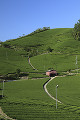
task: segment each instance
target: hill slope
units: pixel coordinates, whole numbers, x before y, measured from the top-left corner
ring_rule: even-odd
[[[40,55],[46,53],[50,53],[55,54],[79,54],[80,50],[80,41],[74,39],[72,33],[73,29],[71,28],[59,28],[55,29],[52,29],[37,33],[27,35],[20,38],[15,39],[6,41],[7,42],[3,42],[0,47],[0,67],[0,74],[5,74],[11,72],[15,72],[18,68],[25,72],[33,71],[29,65],[28,62],[28,56],[32,57],[35,56]],[[58,65],[59,67],[59,62]],[[34,58],[33,60],[35,60]],[[33,62],[34,64],[34,61]]]
[[[17,39],[4,42],[0,47],[0,75],[9,73],[10,72],[12,73],[16,71],[16,69],[20,69],[23,72],[30,72],[31,76],[33,71],[34,71],[34,76],[38,72],[43,72],[47,70],[48,68],[52,67],[57,70],[57,71],[62,72],[66,71],[70,69],[75,69],[75,59],[77,54],[78,62],[78,67],[80,67],[80,56],[79,54],[80,50],[79,45],[80,47],[80,41],[78,41],[74,40],[72,33],[73,29],[71,28],[60,28],[58,29],[54,29],[28,35]],[[50,120],[48,119],[55,120],[73,120],[80,119],[80,106],[78,105],[80,96],[79,95],[79,84],[77,88],[77,85],[79,81],[79,76],[69,76],[64,78],[60,77],[48,84],[48,91],[54,96],[56,96],[55,87],[58,83],[59,86],[58,91],[58,97],[65,104],[58,104],[58,108],[56,111],[55,101],[50,98],[49,97],[45,92],[43,88],[43,84],[49,79],[45,79],[23,80],[11,82],[5,82],[5,84],[4,99],[0,99],[0,105],[5,113],[11,117],[15,119],[22,120],[28,120],[26,119],[35,120],[33,119],[38,120],[36,119],[43,120]],[[28,56],[32,56],[30,59],[33,66],[39,70],[37,72],[33,70],[29,64],[28,61]],[[2,89],[2,83],[0,83],[1,91]],[[73,90],[75,94],[71,94],[73,93]],[[74,100],[74,95],[76,96]],[[39,74],[36,75],[39,77]],[[77,103],[74,101],[77,100]],[[0,94],[2,94],[2,90],[1,92]]]
[[[73,29],[71,28],[56,28],[58,29],[53,29],[37,33],[36,33],[29,35],[16,39],[4,42],[3,44],[7,44],[11,46],[13,48],[19,49],[20,48],[24,49],[28,52],[32,52],[30,51],[35,50],[36,54],[38,54],[46,52],[48,47],[52,47],[50,48],[53,49],[53,52],[63,52],[63,50],[65,54],[67,52],[71,53],[77,51],[75,52],[79,52],[80,51],[79,47],[80,43],[79,41],[74,40],[72,33]]]

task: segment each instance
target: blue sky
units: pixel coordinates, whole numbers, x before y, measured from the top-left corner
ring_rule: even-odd
[[[19,38],[18,37],[23,35],[24,34],[26,35],[34,31],[39,28],[46,27],[50,27],[51,29],[56,28],[73,28],[75,23],[80,19],[80,0],[0,0],[0,40],[3,41],[11,39]]]

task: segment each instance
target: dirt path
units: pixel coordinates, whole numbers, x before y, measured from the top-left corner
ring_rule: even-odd
[[[6,119],[11,120],[17,120],[12,118],[11,118],[5,114],[1,108],[0,106],[0,117],[3,119],[8,120]]]
[[[48,91],[47,88],[48,83],[50,82],[58,76],[54,76],[56,77],[52,77],[44,86],[44,89],[45,91],[48,95],[50,97],[54,100],[56,101],[56,98],[52,96],[51,95]],[[62,103],[61,101],[57,100],[57,102]]]
[[[36,70],[38,70],[31,64],[30,59],[31,58],[28,58],[28,62],[33,69]]]

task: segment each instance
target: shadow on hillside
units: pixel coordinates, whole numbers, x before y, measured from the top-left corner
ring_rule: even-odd
[[[0,99],[3,99],[5,97],[2,95],[0,95]]]

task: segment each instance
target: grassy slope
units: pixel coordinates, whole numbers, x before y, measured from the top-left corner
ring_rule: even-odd
[[[44,71],[48,70],[48,68],[53,68],[57,70],[58,72],[62,71],[66,71],[70,69],[74,69],[76,68],[75,64],[76,54],[78,54],[78,67],[80,67],[80,54],[79,56],[80,48],[80,41],[78,41],[74,40],[72,33],[72,29],[68,28],[64,28],[60,29],[54,29],[46,32],[49,32],[48,37],[49,38],[45,45],[46,47],[46,45],[48,46],[50,45],[52,49],[53,47],[53,52],[50,54],[41,55],[32,57],[31,60],[32,64],[38,69]]]
[[[15,72],[16,69],[19,68],[23,71],[32,71],[27,62],[26,62],[28,58],[25,58],[24,55],[26,55],[26,51],[24,51],[24,47],[27,46],[27,47],[31,47],[31,49],[37,49],[35,50],[39,53],[37,54],[46,53],[47,51],[48,46],[52,48],[53,50],[53,55],[52,55],[53,57],[55,53],[58,54],[60,53],[61,54],[65,53],[70,54],[75,54],[79,53],[80,49],[80,41],[78,41],[74,40],[73,36],[72,35],[72,30],[74,29],[70,28],[59,28],[57,29],[53,29],[38,33],[35,33],[34,35],[22,37],[17,39],[4,42],[3,44],[8,44],[14,48],[13,51],[11,48],[10,50],[6,48],[6,49],[0,47],[0,59],[1,57],[0,64],[0,72],[1,74],[11,72],[9,71],[14,72]],[[41,63],[38,64],[39,61],[35,62],[35,58],[36,60],[39,58],[35,57],[31,59],[33,60],[31,62],[34,64],[32,65],[39,64],[37,65],[41,64],[42,67],[45,66],[47,67],[41,68],[39,69],[44,69],[45,72],[49,67],[53,66],[52,65],[51,61],[54,62],[51,60],[52,56],[48,61],[50,61],[50,63],[48,67],[47,68],[48,63],[44,64],[45,62],[45,58],[46,58],[44,55],[42,59],[44,59],[44,63],[42,65]],[[54,61],[57,66],[59,66],[59,71],[62,65],[63,65],[61,60],[63,57],[63,61],[65,58],[64,54],[60,60],[60,65],[59,62],[57,63]],[[59,59],[59,57],[55,58],[58,59]],[[23,59],[22,57],[21,55],[23,55]],[[47,56],[48,58],[48,55]],[[40,57],[41,59],[41,56]],[[9,67],[6,67],[7,66]],[[29,69],[26,69],[27,68]]]
[[[74,56],[72,55],[60,55],[48,54],[44,54],[46,55],[42,55],[36,56],[31,58],[31,62],[34,66],[36,68],[39,70],[44,71],[46,71],[50,68],[52,68],[58,71],[58,72],[70,70],[68,69],[75,69],[75,58],[76,58],[74,54]]]
[[[77,68],[76,64],[75,66],[76,60],[76,55],[71,55],[63,54],[59,54],[59,55],[51,53],[52,54],[39,55],[31,58],[31,62],[34,66],[35,68],[41,71],[45,71],[46,72],[49,68],[53,68],[54,69],[58,71],[56,72],[60,72],[64,71],[64,72],[69,70],[70,68],[72,70]],[[80,55],[77,55],[78,67],[79,69],[80,67]]]
[[[30,80],[23,80],[19,81],[17,80],[18,81],[9,82],[5,82],[5,93],[3,93],[7,96],[6,100],[7,98],[7,101],[16,102],[14,103],[18,102],[20,103],[21,102],[25,103],[29,102],[36,103],[36,104],[40,103],[44,104],[42,103],[46,104],[51,101],[51,100],[44,91],[43,86],[43,84],[49,79],[47,78],[43,79],[39,80],[41,79],[36,80],[38,79]]]
[[[47,87],[50,94],[56,96],[55,92],[56,94],[56,87],[57,83],[59,86],[57,92],[58,90],[58,99],[62,102],[64,103],[62,104],[66,104],[66,107],[62,109],[66,110],[71,111],[74,113],[78,113],[79,116],[80,112],[80,93],[79,95],[80,91],[80,86],[79,88],[80,84],[80,73],[79,75],[73,76],[59,77],[49,83]],[[75,120],[78,118],[76,116],[76,119]]]
[[[56,93],[55,89],[56,91],[55,87],[58,83],[59,86],[58,91],[58,99],[64,103],[67,104],[73,105],[80,106],[80,96],[79,91],[80,93],[80,86],[79,88],[80,84],[80,81],[79,83],[80,79],[80,73],[79,75],[73,76],[59,77],[55,78],[54,80],[49,83],[47,87],[49,91],[52,95],[56,96],[55,93]]]
[[[58,104],[58,108],[56,111],[55,106],[55,101],[50,98],[45,92],[43,88],[44,81],[45,82],[47,82],[45,81],[49,79],[41,79],[43,80],[31,80],[17,81],[5,83],[5,89],[4,93],[6,96],[4,99],[0,100],[1,101],[0,104],[1,105],[3,109],[7,114],[8,115],[13,118],[15,118],[19,120],[49,120],[49,119],[52,120],[77,120],[75,119],[80,118],[79,114],[74,112],[68,111],[67,106]]]
[[[55,62],[55,68],[56,68],[60,71],[65,71],[69,69],[70,68],[74,69],[75,63],[75,56],[68,56],[64,54],[66,53],[71,54],[75,54],[79,53],[80,49],[79,47],[80,45],[80,41],[76,41],[73,39],[72,32],[71,34],[72,29],[65,28],[63,29],[56,29],[50,30],[35,34],[31,36],[28,36],[14,40],[5,42],[8,43],[13,46],[18,46],[16,47],[22,50],[18,52],[19,51],[16,51],[2,48],[0,46],[0,51],[3,49],[1,54],[1,51],[0,53],[1,61],[0,60],[0,65],[2,69],[0,70],[1,74],[4,73],[10,72],[14,72],[17,67],[21,69],[22,71],[26,71],[26,66],[28,69],[28,71],[32,71],[32,70],[26,62],[26,60],[27,58],[21,56],[21,51],[22,51],[23,54],[23,49],[25,45],[30,46],[35,46],[40,44],[42,46],[38,46],[37,48],[39,52],[39,54],[41,53],[45,53],[48,46],[49,46],[53,49],[54,49],[52,54],[34,57],[30,59],[34,66],[35,66],[39,69],[45,71],[50,67],[52,67],[54,64]],[[55,110],[55,101],[52,101],[46,94],[43,90],[43,85],[46,80],[34,80],[33,82],[31,81],[26,81],[7,83],[5,85],[5,92],[6,98],[1,100],[0,99],[1,103],[0,103],[4,111],[10,116],[14,118],[18,118],[18,120],[22,119],[25,120],[29,119],[32,120],[38,120],[36,119],[42,120],[46,119],[45,120],[49,119],[54,120],[73,120],[80,119],[79,113],[80,109],[77,113],[73,109],[73,106],[69,106],[71,110],[69,112],[68,109],[67,105],[58,105],[58,110]],[[50,87],[48,88],[51,93],[53,92],[52,86],[51,87],[52,90],[50,90]],[[68,95],[68,93],[66,90],[62,95],[63,97],[64,95],[64,93],[67,92]],[[64,84],[67,88],[66,83],[66,82],[64,82]],[[62,82],[59,83],[61,86],[62,84]],[[76,107],[75,109],[79,109],[79,105],[78,108]],[[58,57],[58,54],[62,54],[64,55],[59,55]],[[78,57],[78,62],[80,58],[80,57]],[[58,81],[57,83],[57,80],[55,84],[58,84]],[[65,100],[66,99],[66,95],[64,99]],[[65,104],[67,103],[67,101],[65,101]],[[8,68],[4,67],[7,66],[8,66]],[[60,100],[61,99],[60,97],[62,96],[59,96]],[[72,102],[71,99],[70,97],[70,101]],[[53,63],[53,59],[54,57],[54,61]],[[79,94],[77,97],[79,98]],[[68,99],[68,103],[69,103],[69,99]],[[8,51],[8,53],[5,52]],[[62,61],[63,59],[64,63]],[[34,61],[36,60],[37,62]],[[69,82],[71,85],[70,81]],[[62,93],[61,89],[60,90]],[[72,94],[71,92],[70,95]],[[72,109],[73,111],[71,112]],[[42,63],[41,61],[42,59]],[[70,64],[69,62],[70,60]],[[49,62],[49,66],[48,64]],[[56,66],[57,64],[57,68]],[[70,66],[71,64],[71,68]]]
[[[37,46],[37,47],[38,50],[42,52],[42,50],[45,50],[46,52],[46,49],[49,45],[53,50],[54,48],[54,52],[63,52],[61,53],[69,52],[67,53],[77,52],[75,51],[79,52],[80,50],[79,45],[80,47],[80,42],[75,40],[74,39],[72,34],[72,30],[74,29],[70,28],[56,28],[58,29],[53,29],[38,33],[35,33],[34,35],[22,37],[15,40],[14,40],[9,41],[5,42],[13,46],[16,46],[24,48],[26,46],[24,45],[29,46],[34,46],[34,47]],[[38,46],[36,45],[39,45],[39,44],[42,46]]]

